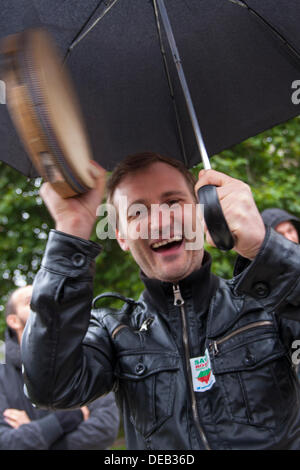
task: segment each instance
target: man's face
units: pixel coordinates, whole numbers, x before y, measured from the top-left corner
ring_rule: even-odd
[[[119,231],[117,237],[122,249],[130,251],[140,268],[148,277],[170,282],[176,282],[182,279],[201,266],[203,255],[203,228],[196,216],[196,204],[195,199],[183,175],[176,168],[161,162],[157,162],[149,166],[125,177],[116,189],[114,197],[114,204],[117,208],[122,198],[126,197],[128,206],[127,214],[119,212],[119,227],[124,227],[127,221],[128,227],[127,239]],[[200,242],[195,243],[195,234],[201,231]],[[157,209],[158,207],[163,208],[159,215]],[[188,245],[194,249],[186,249]],[[140,211],[139,206],[135,204],[141,204]],[[137,233],[141,234],[138,238]]]
[[[32,294],[32,285],[28,286],[17,289],[13,295],[12,300],[14,304],[15,308],[15,312],[19,320],[21,325],[23,325],[23,329],[24,329],[30,313],[30,302]]]
[[[289,221],[284,221],[276,226],[275,229],[277,232],[281,234],[292,242],[299,243],[299,238],[298,233],[294,225]]]

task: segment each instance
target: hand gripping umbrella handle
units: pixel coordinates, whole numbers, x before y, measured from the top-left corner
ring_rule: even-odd
[[[166,34],[172,54],[187,107],[193,128],[197,144],[205,169],[210,169],[211,167],[203,138],[188,86],[183,69],[179,53],[173,33],[165,5],[163,0],[153,0],[154,7],[155,11],[159,8]],[[234,245],[234,240],[226,222],[219,200],[215,186],[208,185],[201,188],[198,192],[199,203],[204,204],[204,216],[207,227],[214,242],[217,248],[226,251],[232,249]],[[157,21],[159,16],[156,15]],[[158,24],[158,31],[160,29]]]
[[[234,239],[231,233],[223,213],[219,199],[217,194],[216,187],[212,185],[205,185],[198,190],[198,197],[200,204],[204,204],[204,217],[206,224],[208,230],[212,239],[216,246],[218,248],[224,251],[228,251],[232,249],[234,245]]]

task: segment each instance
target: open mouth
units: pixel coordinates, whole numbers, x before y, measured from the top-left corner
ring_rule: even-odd
[[[176,236],[169,239],[165,240],[158,241],[151,244],[151,249],[157,253],[163,253],[175,251],[181,246],[183,242],[183,238],[180,236]]]

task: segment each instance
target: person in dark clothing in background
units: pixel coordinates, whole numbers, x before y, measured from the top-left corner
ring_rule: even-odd
[[[300,240],[300,219],[297,217],[282,209],[276,208],[270,208],[264,210],[261,214],[263,220],[266,226],[269,226],[276,230],[279,233],[289,240],[295,243],[299,244]],[[290,319],[286,321],[289,324],[291,332],[297,331],[299,322]],[[296,355],[296,361],[294,364],[297,376],[300,382],[300,364],[298,355]]]
[[[265,209],[261,214],[263,220],[266,225],[271,227],[291,241],[295,243],[299,243],[300,239],[300,219],[284,210],[277,208],[271,208],[269,209]]]
[[[299,244],[300,238],[300,219],[284,210],[279,208],[269,208],[261,211],[261,216],[265,225],[275,230],[289,240],[295,243]],[[234,271],[234,275],[236,275],[240,272],[247,268],[250,264],[250,260],[244,258],[238,255],[235,261]]]
[[[282,209],[278,208],[269,208],[262,211],[261,214],[263,220],[266,226],[268,226],[272,228],[289,240],[297,244],[300,244],[300,219],[294,215]]]
[[[6,343],[6,364],[0,364],[0,450],[44,450],[67,449],[80,450],[103,449],[110,447],[113,443],[117,435],[119,426],[119,413],[112,393],[98,399],[90,405],[73,410],[63,410],[52,412],[35,408],[24,394],[23,389],[24,384],[21,371],[21,361],[20,344],[22,335],[30,310],[29,306],[32,292],[32,286],[26,286],[13,292],[7,304],[6,311],[6,321],[8,327],[5,334]]]

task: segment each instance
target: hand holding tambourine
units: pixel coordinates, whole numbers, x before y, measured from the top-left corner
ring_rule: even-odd
[[[41,29],[25,31],[5,38],[2,43],[2,52],[4,56],[4,77],[6,84],[8,108],[15,126],[31,160],[38,172],[62,197],[66,198],[84,193],[94,188],[98,172],[97,168],[91,163],[92,155],[80,108],[70,78],[48,33]]]

